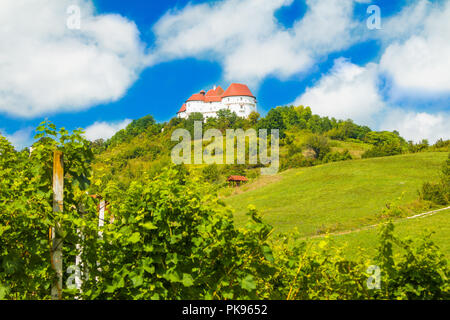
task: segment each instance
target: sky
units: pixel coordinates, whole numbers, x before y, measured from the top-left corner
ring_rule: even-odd
[[[220,84],[224,89],[234,82],[247,84],[258,100],[258,111],[264,116],[271,108],[281,105],[309,105],[315,114],[343,119],[352,119],[375,130],[397,130],[405,139],[417,141],[426,138],[432,143],[439,138],[450,139],[450,0],[398,0],[234,0],[200,1],[170,0],[161,1],[121,0],[1,0],[0,5],[0,130],[19,150],[33,142],[34,129],[42,120],[47,119],[65,129],[85,128],[87,139],[108,138],[134,120],[149,114],[159,122],[170,120],[190,95]]]

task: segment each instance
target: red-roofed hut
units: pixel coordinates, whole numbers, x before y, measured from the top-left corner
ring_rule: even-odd
[[[242,183],[248,182],[248,179],[244,176],[233,175],[229,176],[227,180],[231,187],[231,185],[238,186]]]

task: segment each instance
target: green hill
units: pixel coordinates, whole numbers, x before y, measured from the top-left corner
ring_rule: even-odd
[[[274,226],[276,232],[284,232],[297,228],[301,235],[307,237],[329,232],[348,230],[376,223],[381,219],[377,216],[388,203],[395,200],[405,203],[411,202],[418,197],[417,192],[423,182],[437,180],[442,164],[447,157],[447,153],[428,152],[395,156],[338,162],[307,168],[293,169],[283,172],[276,176],[262,177],[254,182],[243,187],[232,191],[232,196],[224,196],[230,189],[223,192],[224,201],[235,210],[235,219],[238,224],[242,224],[248,219],[245,213],[248,205],[254,204],[267,222]]]
[[[248,165],[220,165],[216,166],[196,165],[186,165],[190,174],[214,185],[221,197],[235,212],[236,225],[242,225],[249,219],[246,215],[248,205],[255,205],[266,221],[274,227],[274,233],[292,231],[295,227],[303,238],[322,236],[328,233],[342,233],[382,222],[380,215],[392,202],[409,205],[407,214],[426,211],[421,202],[415,201],[418,197],[418,190],[424,182],[437,180],[442,164],[447,157],[447,152],[431,152],[436,151],[448,151],[449,141],[441,141],[432,146],[427,143],[408,143],[394,132],[375,132],[355,124],[351,121],[338,121],[311,115],[308,108],[279,107],[271,110],[266,117],[253,123],[231,116],[206,122],[205,127],[230,128],[283,128],[280,144],[280,173],[273,176],[258,176],[260,168]],[[159,124],[148,116],[135,121],[108,141],[98,141],[93,144],[96,157],[94,168],[94,177],[103,181],[99,188],[104,187],[108,181],[118,182],[121,188],[125,188],[145,172],[156,176],[161,169],[171,164],[170,152],[175,143],[170,140],[173,129],[182,128],[192,131],[194,118],[186,120],[173,119],[168,123]],[[376,230],[364,230],[359,232],[334,236],[337,241],[348,242],[351,249],[360,246],[373,250],[376,242]],[[427,217],[428,225],[435,226],[437,240],[450,255],[447,231],[443,226],[449,217],[445,215]],[[420,220],[406,220],[399,225],[401,232],[419,235],[423,228]],[[327,148],[322,157],[306,142],[313,134],[326,139]],[[232,174],[245,175],[251,182],[239,188],[225,188],[227,177]],[[385,157],[377,156],[397,154],[401,155]],[[372,158],[364,159],[369,151]],[[353,249],[348,254],[356,254]],[[354,160],[343,161],[350,157]]]
[[[422,236],[426,232],[433,231],[432,239],[440,248],[445,255],[450,259],[450,208],[433,214],[413,219],[401,219],[395,223],[396,235],[402,238],[408,237],[417,238]],[[346,246],[345,251],[348,256],[355,259],[359,252],[356,248],[359,247],[363,248],[370,256],[374,256],[378,242],[377,240],[378,228],[372,228],[365,230],[357,231],[345,234],[330,235],[330,237],[334,243]]]

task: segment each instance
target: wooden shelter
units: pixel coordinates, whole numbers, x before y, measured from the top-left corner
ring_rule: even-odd
[[[244,183],[248,181],[248,179],[244,176],[230,175],[227,180],[231,187],[231,185],[237,186],[240,186],[241,183]]]

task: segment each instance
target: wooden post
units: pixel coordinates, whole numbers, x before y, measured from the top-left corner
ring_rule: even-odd
[[[62,256],[63,240],[60,236],[61,225],[57,221],[51,231],[52,241],[52,245],[51,258],[52,266],[56,272],[57,276],[57,280],[52,286],[51,293],[52,299],[56,300],[58,299],[62,299],[62,266]],[[58,213],[63,212],[64,177],[63,160],[63,155],[61,151],[54,151],[53,164],[53,211]]]

